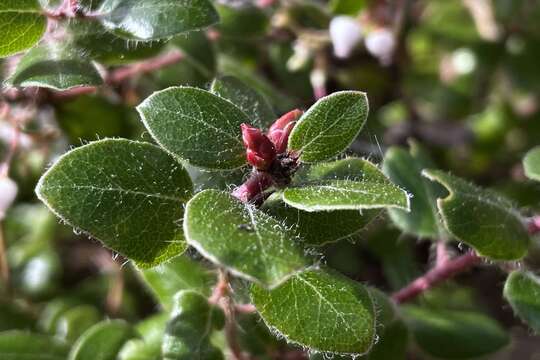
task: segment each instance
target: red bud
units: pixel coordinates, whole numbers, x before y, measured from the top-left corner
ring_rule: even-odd
[[[268,132],[268,137],[274,145],[277,153],[282,153],[286,151],[289,136],[293,128],[295,123],[302,114],[303,113],[301,110],[295,109],[285,114],[273,123]]]
[[[262,170],[266,170],[276,158],[276,151],[273,144],[267,136],[262,133],[259,129],[250,126],[246,124],[241,124],[242,136],[245,147],[246,147],[247,159],[249,163],[258,169]]]

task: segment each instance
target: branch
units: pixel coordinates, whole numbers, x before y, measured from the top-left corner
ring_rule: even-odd
[[[178,50],[174,50],[170,52],[148,60],[137,63],[112,71],[106,78],[106,83],[113,85],[117,85],[130,78],[149,73],[175,64],[182,60],[185,56]]]
[[[392,295],[392,299],[398,304],[406,302],[413,299],[427,290],[437,285],[458,274],[466,271],[475,265],[481,262],[481,258],[473,251],[471,251],[454,259],[448,260],[439,266],[435,267],[422,276],[418,278],[408,285]]]

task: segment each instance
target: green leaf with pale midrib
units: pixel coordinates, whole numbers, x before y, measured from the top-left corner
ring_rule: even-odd
[[[323,212],[306,212],[287,205],[282,200],[277,192],[263,203],[262,209],[271,215],[283,221],[288,225],[292,227],[304,241],[304,244],[314,246],[320,246],[346,239],[352,239],[356,236],[363,230],[379,215],[380,211],[367,211],[361,212],[357,210],[343,210]]]
[[[76,149],[63,156],[43,175],[36,190],[39,198],[64,221],[102,241],[105,245],[133,260],[143,267],[149,267],[178,254],[182,253],[185,248],[182,229],[179,223],[183,216],[183,205],[192,194],[192,183],[183,167],[162,150],[151,144],[118,139],[113,139],[94,142]]]
[[[184,230],[187,241],[207,258],[219,265],[227,267],[230,271],[239,276],[259,283],[267,287],[275,287],[293,274],[306,268],[309,264],[297,242],[296,235],[282,223],[250,205],[244,204],[227,193],[215,190],[206,190],[199,193],[187,203],[184,221]]]
[[[527,253],[530,239],[521,216],[510,201],[492,192],[477,187],[461,179],[437,170],[424,170],[423,175],[432,180],[440,183],[447,188],[450,193],[448,197],[438,200],[437,204],[445,226],[450,233],[459,240],[473,247],[480,255],[499,260],[513,260],[521,258]]]
[[[342,160],[314,165],[310,168],[306,174],[300,172],[292,186],[283,190],[283,200],[291,206],[306,211],[357,210],[390,207],[409,209],[409,198],[407,193],[391,182],[377,167],[366,160],[355,158],[349,158]]]
[[[284,336],[287,340],[318,351],[330,353],[355,354],[362,354],[369,351],[374,343],[376,335],[376,322],[375,307],[370,294],[361,284],[352,281],[333,271],[320,269],[310,270],[297,274],[278,287],[270,291],[256,285],[252,287],[251,296],[254,303],[267,325]]]
[[[42,37],[46,29],[47,18],[41,12],[41,7],[37,0],[3,0],[0,4],[0,31],[2,35],[0,38],[0,57],[6,57],[27,49],[35,45]]]
[[[304,162],[314,162],[323,161],[338,155],[352,143],[363,127],[367,118],[368,110],[368,104],[366,94],[358,91],[340,91],[332,94],[319,100],[306,112],[301,117],[291,133],[289,141],[288,149],[300,153],[300,160]]]
[[[244,147],[241,138],[240,124],[249,122],[249,118],[238,107],[226,100],[205,90],[188,87],[172,87],[153,94],[137,107],[143,122],[154,139],[165,149],[177,157],[193,165],[205,168],[216,169],[232,169],[240,167],[246,163]]]
[[[218,22],[219,18],[217,12],[209,0],[105,0],[98,11],[101,15],[101,20],[106,27],[125,36],[146,40],[161,39],[187,32],[205,28]]]
[[[507,278],[504,289],[504,296],[512,307],[513,311],[531,327],[536,333],[540,333],[540,299],[538,295],[540,292],[540,278],[530,272],[522,271],[513,271]]]

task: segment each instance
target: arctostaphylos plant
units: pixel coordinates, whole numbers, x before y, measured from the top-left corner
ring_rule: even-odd
[[[484,344],[465,343],[450,352],[477,357],[505,345],[508,339],[495,322],[475,312],[448,310],[440,314],[430,314],[429,308],[412,307],[396,310],[396,306],[448,277],[479,262],[481,258],[503,261],[519,260],[526,254],[530,240],[524,221],[509,201],[442,171],[432,169],[419,146],[412,143],[411,153],[396,148],[387,151],[382,170],[365,158],[339,157],[359,134],[369,113],[366,94],[355,91],[336,92],[319,100],[306,111],[293,110],[277,119],[263,98],[228,78],[214,80],[209,90],[187,87],[173,87],[155,93],[136,107],[145,126],[158,145],[121,139],[107,139],[89,143],[65,154],[44,174],[36,189],[39,198],[65,222],[97,239],[129,260],[142,271],[177,259],[191,247],[221,274],[210,298],[188,289],[165,301],[173,305],[162,348],[164,358],[221,358],[223,354],[211,344],[212,329],[218,330],[227,322],[229,342],[234,343],[236,300],[232,293],[245,294],[239,309],[257,312],[275,335],[309,350],[313,354],[365,355],[389,359],[406,345],[406,331],[400,313],[408,317],[420,343],[437,355],[437,338],[454,327],[463,327],[467,332],[482,332]],[[352,280],[324,265],[316,251],[323,245],[352,237],[376,219],[382,209],[387,209],[397,226],[406,232],[444,239],[455,239],[475,249],[455,259],[439,258],[436,268],[390,298],[378,289]],[[519,313],[528,319],[530,305],[522,297],[525,288],[535,289],[540,286],[534,275],[518,272],[511,274],[504,294]],[[207,176],[212,181],[200,182],[196,191],[189,173],[196,177]],[[235,171],[245,178],[242,184],[227,181]],[[449,325],[432,332],[431,321],[443,321]],[[232,344],[231,350],[241,359],[243,350]],[[216,180],[225,184],[222,190],[213,189]]]
[[[538,337],[522,329],[540,332],[539,215],[540,148],[534,148],[540,135],[537,68],[540,39],[536,18],[540,5],[519,1],[214,0],[0,0],[0,51],[3,86],[0,95],[0,360],[304,360],[505,359],[536,353]]]

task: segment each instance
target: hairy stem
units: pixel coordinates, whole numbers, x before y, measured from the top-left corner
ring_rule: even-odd
[[[9,268],[7,259],[6,246],[4,235],[3,223],[0,221],[0,275],[4,284],[7,290],[9,288],[10,278]]]
[[[150,73],[177,63],[184,58],[183,54],[177,50],[175,50],[151,59],[120,68],[111,72],[106,78],[106,82],[110,84],[118,84],[128,79],[144,74]]]
[[[392,295],[392,299],[398,304],[410,301],[427,290],[437,285],[458,274],[466,271],[475,265],[481,263],[481,259],[474,251],[470,251],[465,254],[453,259],[448,260],[442,264],[435,267],[406,286]]]

